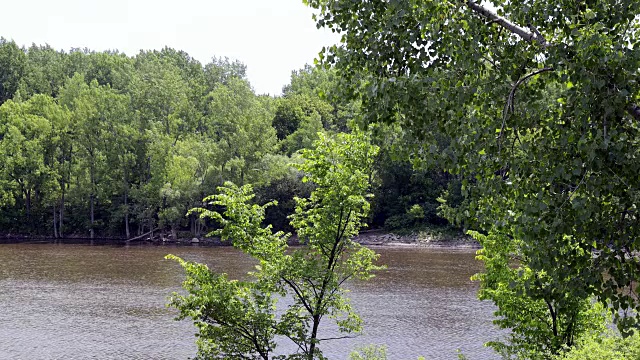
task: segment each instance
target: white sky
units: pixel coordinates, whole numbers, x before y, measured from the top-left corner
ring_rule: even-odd
[[[160,49],[166,45],[186,52],[204,64],[214,56],[225,56],[239,60],[247,65],[249,79],[257,93],[279,95],[283,86],[289,82],[291,71],[302,68],[307,63],[311,64],[322,47],[337,42],[338,36],[329,31],[316,29],[311,9],[304,6],[301,0],[182,0],[178,1],[160,0],[4,0],[1,9],[0,36],[15,40],[19,45],[48,44],[57,49],[86,48],[97,51],[116,49],[133,56],[143,49]]]

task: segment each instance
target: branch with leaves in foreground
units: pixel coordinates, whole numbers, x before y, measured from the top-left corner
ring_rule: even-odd
[[[497,14],[488,8],[472,0],[466,2],[467,7],[476,13],[494,23],[498,24],[504,28],[522,38],[522,39],[531,43],[538,43],[543,47],[547,47],[551,45],[537,29],[531,25],[529,25],[529,29],[520,26]],[[630,104],[625,110],[634,118],[640,121],[640,107],[636,104]],[[545,68],[544,71],[550,71]]]
[[[257,270],[249,274],[250,281],[229,280],[225,274],[212,273],[206,265],[188,262],[171,255],[167,258],[177,260],[186,271],[187,277],[182,285],[189,295],[173,294],[169,304],[180,311],[179,319],[191,318],[198,329],[198,355],[205,358],[270,359],[324,359],[320,347],[323,341],[318,335],[322,320],[327,316],[334,320],[340,332],[347,335],[361,331],[362,321],[352,308],[342,286],[349,279],[369,279],[378,267],[374,263],[379,255],[351,240],[359,231],[369,210],[369,179],[373,161],[378,149],[370,144],[367,136],[361,133],[336,135],[335,139],[321,136],[314,150],[303,151],[304,163],[296,166],[305,175],[304,180],[315,183],[315,189],[308,199],[296,199],[297,205],[291,223],[305,246],[291,250],[286,243],[290,234],[272,231],[271,226],[262,226],[266,208],[276,202],[260,205],[252,203],[253,195],[251,184],[239,187],[229,182],[219,189],[219,194],[204,199],[210,205],[225,210],[221,213],[206,209],[193,209],[203,218],[216,220],[222,227],[209,235],[218,235],[258,261]],[[293,342],[298,350],[293,354],[276,356],[276,337]],[[277,311],[278,298],[291,297],[291,304]]]

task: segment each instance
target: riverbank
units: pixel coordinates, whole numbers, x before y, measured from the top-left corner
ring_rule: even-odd
[[[480,248],[479,243],[470,237],[457,234],[443,233],[426,230],[416,230],[399,234],[383,230],[368,230],[361,233],[353,240],[365,246],[398,247],[419,247],[442,248],[469,248],[473,249]],[[223,242],[218,238],[198,237],[180,237],[176,239],[162,236],[159,232],[152,237],[148,236],[131,240],[115,238],[98,238],[92,239],[80,236],[73,236],[62,239],[44,236],[36,236],[13,234],[0,234],[0,243],[44,242],[79,243],[97,244],[106,243],[144,243],[190,245],[219,246],[230,246],[230,242]],[[300,245],[297,236],[292,236],[289,241],[290,245]]]
[[[400,234],[383,230],[369,230],[361,232],[353,241],[366,246],[397,247],[458,248],[463,248],[476,249],[480,248],[480,244],[471,237],[446,231],[442,232],[431,229],[421,229],[423,230],[404,231]],[[169,243],[185,243],[200,244],[210,246],[229,246],[230,243],[221,241],[219,238],[209,238],[205,237],[197,238],[179,238],[177,241],[170,238],[162,238],[157,236],[153,239],[146,239],[146,241]],[[293,235],[288,241],[291,246],[301,245],[297,236]]]
[[[398,247],[403,246],[443,248],[468,248],[475,249],[480,248],[480,244],[472,238],[468,236],[447,234],[434,233],[429,231],[416,231],[405,234],[400,234],[379,230],[364,231],[354,240],[362,245],[371,246],[383,246],[387,247],[394,246]]]

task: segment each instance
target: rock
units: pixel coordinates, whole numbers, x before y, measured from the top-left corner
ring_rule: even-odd
[[[201,241],[197,238],[192,238],[191,243],[198,243]]]

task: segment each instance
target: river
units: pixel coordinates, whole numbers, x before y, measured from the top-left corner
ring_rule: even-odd
[[[229,247],[167,246],[134,245],[129,246],[54,244],[22,244],[0,244],[0,359],[186,359],[195,356],[194,328],[188,320],[180,322],[172,320],[177,311],[165,307],[168,294],[179,289],[184,276],[178,264],[163,258],[169,252],[189,260],[207,263],[214,270],[223,271],[236,278],[252,269],[254,264],[249,258]],[[386,344],[389,359],[412,360],[421,355],[428,359],[456,359],[457,348],[470,359],[495,359],[490,349],[482,347],[484,342],[496,339],[501,332],[491,325],[493,305],[476,299],[477,284],[469,280],[470,276],[481,270],[482,265],[474,259],[474,250],[457,250],[410,248],[373,248],[381,254],[380,263],[389,267],[367,282],[349,283],[351,302],[365,320],[365,332],[356,338],[337,340],[323,344],[322,349],[330,359],[346,359],[354,347],[370,344]]]

